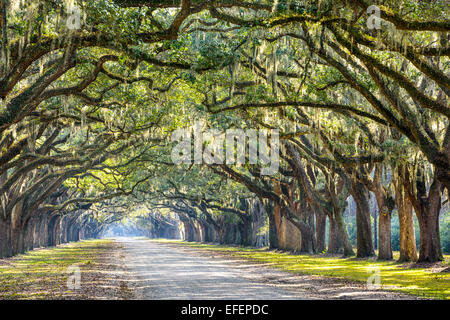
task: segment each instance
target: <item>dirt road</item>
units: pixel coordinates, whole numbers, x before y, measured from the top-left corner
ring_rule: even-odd
[[[128,287],[134,294],[136,299],[264,299],[371,299],[418,299],[413,296],[378,290],[368,290],[364,284],[346,282],[317,276],[305,275],[295,275],[266,266],[251,264],[247,261],[237,261],[221,256],[212,256],[208,253],[178,245],[160,243],[152,241],[129,238],[118,238],[121,250],[121,268],[124,268],[129,276]]]

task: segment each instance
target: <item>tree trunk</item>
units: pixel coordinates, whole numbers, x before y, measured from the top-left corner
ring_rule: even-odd
[[[427,214],[428,218],[419,219],[420,237],[420,242],[419,257],[418,262],[435,262],[444,260],[440,242],[439,227],[438,215],[431,216],[431,214]]]
[[[12,210],[11,223],[11,237],[12,255],[21,254],[19,253],[24,253],[25,249],[24,248],[24,238],[23,240],[24,232],[23,223],[22,219],[22,215],[23,201],[19,201]]]
[[[417,255],[415,235],[413,216],[413,209],[412,205],[405,192],[404,188],[402,184],[398,183],[395,188],[396,198],[395,200],[396,202],[399,220],[400,244],[400,253],[399,262],[417,261],[418,257]]]
[[[268,218],[267,214],[264,209],[262,203],[259,199],[253,203],[251,213],[253,225],[252,226],[252,246],[259,247],[263,247],[269,245],[268,240],[269,232],[265,229],[268,225]]]
[[[391,239],[391,212],[380,212],[379,217],[379,236],[378,240],[379,244],[379,248],[378,259],[381,260],[391,260],[393,259]]]
[[[58,216],[54,216],[48,219],[48,222],[49,220],[47,227],[47,245],[44,245],[44,247],[48,247],[55,246],[57,245],[56,240],[56,231],[57,225],[59,221]]]
[[[284,241],[285,237],[283,233],[282,223],[281,216],[281,210],[280,205],[275,203],[273,207],[274,222],[275,230],[276,228],[277,240],[277,248],[284,249],[285,245]]]
[[[210,223],[206,223],[205,228],[205,242],[216,242],[217,240],[217,233],[215,229]]]
[[[252,223],[250,215],[244,217],[243,218],[242,216],[239,225],[238,223],[238,228],[240,233],[241,243],[244,246],[251,246],[252,244]]]
[[[300,232],[301,236],[301,252],[312,253],[316,252],[315,232],[314,225],[314,212],[312,208],[308,204],[305,200],[301,202],[296,202],[292,209],[295,209],[295,212],[300,213],[300,217],[305,223],[309,228],[308,228],[302,232]]]
[[[373,238],[374,248],[375,250],[378,249],[378,241],[379,243],[378,235],[377,222],[378,216],[378,212],[377,210],[373,210],[373,212],[372,216],[374,221],[373,228],[374,229]],[[380,237],[381,235],[381,229],[380,231]],[[379,223],[381,223],[380,221]]]
[[[272,210],[273,210],[273,206],[270,206],[268,210],[268,207],[265,207],[268,214],[269,224],[269,247],[270,249],[274,249],[278,248],[278,237],[276,225],[275,217]]]
[[[354,253],[349,237],[347,228],[343,217],[341,211],[340,213],[339,211],[335,213],[335,217],[337,228],[339,233],[339,237],[342,243],[343,251],[344,256],[350,256],[354,255]]]
[[[378,248],[379,246],[378,259],[381,260],[392,260],[393,258],[391,238],[391,229],[392,205],[388,203],[388,199],[384,190],[380,183],[373,191],[377,202],[378,210],[379,227],[378,234]],[[377,224],[375,219],[374,226]]]
[[[374,256],[375,254],[373,246],[371,225],[370,216],[369,192],[364,185],[357,181],[352,181],[352,195],[356,203],[357,208],[356,209],[357,238],[357,257],[361,258]]]
[[[32,240],[33,238],[32,247],[33,249],[37,247],[38,240],[38,236],[41,220],[39,216],[36,216],[32,219],[34,219],[33,223],[33,227],[32,231],[33,235]]]
[[[329,238],[328,249],[328,253],[341,253],[342,251],[342,242],[340,238],[338,228],[335,217],[330,217],[329,220]]]
[[[441,247],[439,225],[439,216],[441,208],[441,201],[442,185],[436,178],[431,186],[428,198],[424,199],[419,199],[419,210],[416,210],[416,214],[419,221],[420,235],[420,245],[418,262],[435,262],[444,260]]]
[[[240,198],[239,204],[239,209],[246,213],[247,214],[243,215],[240,216],[240,220],[237,226],[239,231],[240,237],[240,244],[244,246],[251,246],[253,241],[252,240],[253,231],[252,224],[252,217],[250,209],[250,203],[244,198]]]
[[[33,249],[34,238],[34,234],[35,224],[36,222],[34,218],[29,218],[26,222],[24,228],[24,249],[25,251],[29,251]]]
[[[321,253],[325,251],[326,249],[326,245],[325,241],[326,237],[326,215],[322,214],[317,214],[316,212],[316,241],[317,253]]]
[[[45,247],[49,246],[49,216],[46,212],[41,219],[41,223],[39,233],[39,247]]]
[[[62,221],[62,228],[61,241],[62,243],[66,243],[71,241],[70,236],[71,238],[71,229],[70,222],[68,218],[69,217],[64,217]]]
[[[11,243],[11,223],[9,219],[5,219],[0,216],[0,258],[4,258],[12,256]]]

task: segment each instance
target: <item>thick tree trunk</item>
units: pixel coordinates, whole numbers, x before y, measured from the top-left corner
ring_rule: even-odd
[[[357,238],[357,257],[361,258],[374,256],[375,254],[373,246],[371,224],[370,215],[369,192],[364,185],[357,181],[352,181],[352,195],[356,203],[357,208],[356,209]]]
[[[217,233],[215,229],[210,223],[206,223],[205,226],[205,242],[216,242],[217,240]]]
[[[309,232],[301,232],[301,252],[312,253],[318,252],[316,250],[315,232],[314,225],[314,213],[310,207],[304,203],[298,205],[302,213],[304,220],[309,227]]]
[[[392,205],[388,205],[388,200],[386,194],[382,188],[383,188],[380,183],[373,191],[377,202],[378,210],[378,222],[379,226],[378,235],[378,248],[379,246],[378,259],[381,260],[392,260],[393,258],[391,238],[391,221]],[[376,226],[376,220],[374,224]]]
[[[311,254],[316,252],[315,241],[314,236],[314,232],[308,233],[303,233],[305,232],[301,233],[301,247],[300,251],[303,252],[307,253],[311,253]]]
[[[11,238],[12,254],[14,255],[24,253],[25,250],[24,245],[24,228],[22,219],[22,215],[23,201],[19,201],[12,210],[11,223]]]
[[[66,223],[67,227],[67,235],[66,237],[62,236],[61,239],[62,242],[72,242],[76,241],[75,238],[76,229],[75,225],[69,222]]]
[[[281,210],[280,205],[276,204],[275,203],[273,207],[274,225],[276,230],[277,240],[277,248],[283,249],[285,248],[285,244],[284,240],[285,238],[283,232],[281,216]]]
[[[239,244],[241,240],[240,237],[240,233],[238,229],[237,225],[233,224],[225,224],[224,227],[225,231],[224,238],[224,242],[222,243],[229,244]]]
[[[63,216],[58,216],[58,218],[56,221],[54,232],[54,234],[53,236],[55,240],[55,244],[56,246],[61,244],[61,236],[62,226],[61,221],[63,218]]]
[[[74,228],[73,240],[71,241],[76,242],[80,240],[80,226],[76,224],[74,227]]]
[[[195,241],[195,232],[194,232],[192,224],[190,220],[188,220],[185,224],[185,239],[186,241],[191,242]]]
[[[24,245],[23,231],[21,227],[20,226],[16,226],[12,228],[11,233],[11,237],[12,255],[15,255],[20,254],[25,252]]]
[[[11,243],[11,223],[9,219],[5,219],[0,216],[0,258],[4,258],[12,256]]]
[[[298,215],[305,223],[309,228],[300,232],[301,238],[301,246],[299,251],[309,253],[315,253],[316,251],[315,231],[314,224],[314,213],[312,209],[305,200],[302,202],[294,202],[291,210],[296,210],[292,212],[300,213]]]
[[[44,247],[48,247],[55,246],[59,243],[57,243],[56,234],[57,225],[59,222],[59,220],[58,216],[54,216],[48,219],[47,232],[47,245],[44,245]]]
[[[274,249],[278,248],[278,238],[275,218],[273,210],[274,210],[274,206],[273,202],[266,199],[261,200],[262,204],[263,204],[264,210],[267,214],[268,218],[269,230],[269,247],[270,249]]]
[[[49,216],[46,212],[46,214],[44,214],[41,220],[41,224],[39,232],[39,247],[45,247],[49,246]]]
[[[354,255],[354,253],[349,237],[347,228],[343,217],[341,212],[336,212],[335,215],[335,219],[337,227],[339,233],[339,237],[342,243],[343,251],[344,256],[350,256]]]
[[[272,249],[277,249],[278,247],[278,238],[276,224],[275,218],[273,212],[268,214],[269,224],[269,248]]]
[[[286,213],[282,210],[287,210],[287,208],[282,208],[282,206],[278,204],[275,204],[273,212],[274,212],[276,226],[277,230],[278,240],[278,248],[291,251],[298,252],[302,251],[302,233],[298,227],[296,226],[288,219]],[[292,188],[288,188],[282,189],[281,185],[278,182],[275,186],[274,191],[280,196],[286,196],[288,199],[289,210],[297,217],[301,219],[302,212],[299,212],[299,209],[295,202]]]
[[[62,228],[61,241],[62,243],[66,243],[71,241],[71,229],[70,220],[66,217],[64,217],[62,221]]]
[[[35,224],[36,222],[34,218],[30,218],[26,221],[24,229],[24,249],[25,251],[29,251],[33,249],[34,237]]]
[[[404,191],[403,184],[397,184],[395,189],[396,195],[396,202],[398,215],[399,219],[400,245],[400,253],[399,262],[417,261],[418,258],[417,253],[415,235],[413,216],[413,208],[411,203]]]
[[[419,222],[420,234],[420,238],[419,257],[418,262],[435,262],[444,260],[440,241],[439,218],[441,207],[441,199],[444,187],[437,177],[436,169],[433,181],[427,191],[424,171],[423,167],[419,166],[414,179],[415,188],[412,188],[410,174],[408,170],[404,170],[403,186],[407,192],[408,197],[412,204]]]
[[[316,212],[316,247],[317,253],[321,253],[325,251],[326,249],[326,242],[325,244],[326,236],[326,215],[322,214],[317,214]]]
[[[194,222],[195,221],[190,220],[189,224],[190,234],[190,240],[188,241],[196,242],[197,240],[197,231],[196,226]]]
[[[328,253],[341,253],[342,251],[342,242],[340,238],[338,228],[335,217],[330,217],[329,220],[329,238],[328,249]]]
[[[224,225],[223,227],[216,231],[218,231],[218,241],[220,244],[224,244],[226,240],[226,234],[227,230],[226,229]]]
[[[393,259],[391,239],[391,212],[380,212],[379,217],[379,236],[378,240],[379,244],[379,248],[378,259],[381,260],[391,260]]]
[[[419,222],[420,234],[420,245],[418,262],[435,262],[444,260],[441,247],[439,225],[439,216],[441,208],[441,202],[442,184],[435,179],[435,180],[431,186],[428,199],[419,199],[420,206],[416,213]]]
[[[419,257],[418,262],[433,262],[440,261],[444,260],[442,251],[441,247],[439,229],[439,216],[432,213],[427,213],[427,218],[419,219],[420,237]]]
[[[196,241],[199,242],[204,242],[204,233],[205,235],[203,223],[199,221],[196,221]]]
[[[238,227],[240,233],[241,243],[244,246],[251,246],[253,241],[252,240],[252,223],[250,215],[247,216],[243,217],[242,217]]]
[[[259,200],[251,202],[251,207],[249,213],[251,217],[252,225],[252,233],[251,237],[252,241],[251,246],[258,247],[262,247],[268,245],[268,231],[261,229],[267,226],[267,215],[264,210],[261,202]]]

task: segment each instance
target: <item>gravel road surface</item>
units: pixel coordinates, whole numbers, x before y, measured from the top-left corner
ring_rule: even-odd
[[[185,299],[189,300],[202,299],[271,299],[275,300],[288,299],[418,299],[413,296],[393,292],[378,290],[368,290],[364,284],[357,283],[309,275],[296,275],[259,264],[253,264],[248,261],[241,261],[217,254],[187,247],[174,243],[160,243],[148,240],[128,238],[116,238],[122,251],[120,264],[126,271],[129,276],[128,285],[136,299]]]

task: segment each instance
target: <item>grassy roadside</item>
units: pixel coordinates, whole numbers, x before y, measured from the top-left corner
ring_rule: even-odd
[[[114,249],[112,240],[85,240],[80,242],[65,244],[57,247],[35,250],[10,258],[0,260],[0,299],[93,299],[111,298],[120,293],[120,283],[117,291],[111,291],[111,279],[106,279],[105,271],[112,268],[107,259]],[[79,267],[81,278],[81,288],[70,290],[67,285],[68,277],[74,274],[67,271],[70,266],[75,266]]]
[[[319,275],[361,282],[366,282],[369,276],[374,274],[375,268],[379,268],[381,289],[398,291],[428,298],[441,299],[450,299],[450,273],[448,269],[450,262],[450,255],[445,256],[446,261],[431,268],[422,268],[412,267],[412,264],[403,264],[392,261],[381,261],[362,259],[333,257],[322,255],[295,254],[270,250],[221,245],[196,243],[160,239],[152,240],[153,241],[176,244],[198,249],[212,251],[255,262],[268,263],[276,268],[295,273]],[[393,256],[398,259],[398,251]],[[440,272],[446,267],[447,272]]]

